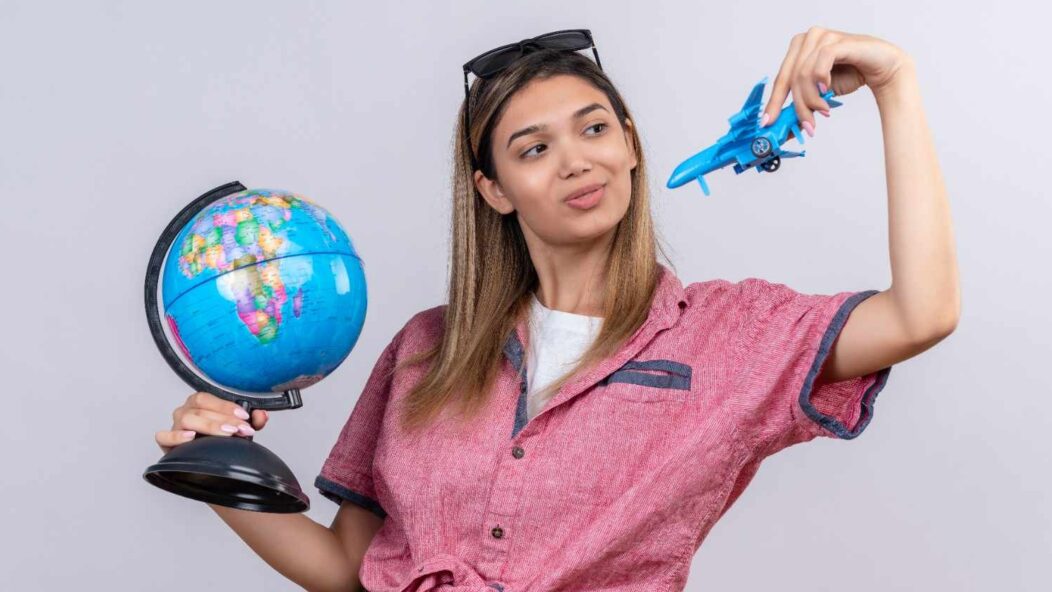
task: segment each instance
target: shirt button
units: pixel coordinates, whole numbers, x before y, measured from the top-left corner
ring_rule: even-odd
[[[513,456],[517,459],[521,459],[524,455],[524,451],[522,447],[517,446],[515,447],[514,447],[512,452]]]
[[[503,537],[503,530],[498,526],[499,527],[494,527],[491,531],[492,536],[495,538],[499,539]]]

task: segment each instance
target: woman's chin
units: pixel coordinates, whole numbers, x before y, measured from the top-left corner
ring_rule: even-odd
[[[580,220],[578,224],[574,224],[573,228],[569,229],[565,237],[565,241],[570,244],[574,244],[583,245],[609,239],[616,230],[618,220],[614,220],[612,224],[608,221],[604,220]]]

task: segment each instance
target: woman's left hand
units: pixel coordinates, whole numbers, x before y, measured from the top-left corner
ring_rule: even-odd
[[[815,122],[813,112],[818,111],[829,117],[829,104],[819,95],[831,87],[836,96],[849,94],[866,84],[877,97],[905,74],[903,66],[909,64],[912,58],[900,48],[884,40],[867,35],[853,34],[812,26],[808,31],[794,36],[775,80],[771,95],[760,116],[769,115],[768,123],[777,119],[788,93],[792,93],[795,110],[802,127],[813,135]]]

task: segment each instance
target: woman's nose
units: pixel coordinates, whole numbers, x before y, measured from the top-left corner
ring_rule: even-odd
[[[571,144],[564,151],[562,156],[563,160],[563,172],[564,176],[573,175],[579,175],[590,170],[592,166],[591,161],[587,155],[586,151],[580,147]]]

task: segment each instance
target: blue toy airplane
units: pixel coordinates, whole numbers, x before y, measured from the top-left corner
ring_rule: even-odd
[[[800,144],[805,144],[793,103],[784,107],[776,119],[761,130],[758,119],[764,88],[768,79],[766,75],[752,90],[740,111],[729,118],[730,130],[713,145],[682,162],[673,172],[667,183],[669,189],[675,188],[697,179],[705,195],[711,195],[703,176],[734,162],[734,173],[739,174],[753,166],[759,172],[773,172],[779,169],[781,158],[804,157],[806,152],[793,152],[780,149],[781,144],[788,141],[790,131]],[[821,95],[832,109],[843,104],[833,99],[834,91],[830,89]]]

